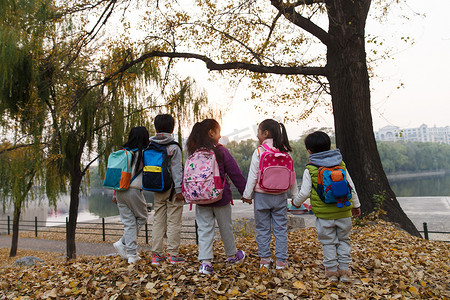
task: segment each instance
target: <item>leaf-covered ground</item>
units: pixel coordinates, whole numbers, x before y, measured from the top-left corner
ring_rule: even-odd
[[[147,252],[140,253],[143,259],[135,265],[129,265],[118,256],[100,257],[83,257],[71,262],[47,258],[45,263],[31,267],[6,266],[0,268],[0,299],[59,299],[63,298],[82,299],[90,298],[105,299],[194,299],[199,298],[234,299],[302,299],[409,299],[413,298],[434,299],[449,299],[450,295],[449,265],[450,259],[450,245],[446,243],[428,241],[412,237],[388,223],[380,222],[363,227],[355,227],[352,234],[353,254],[353,282],[349,284],[333,284],[327,281],[323,275],[321,248],[314,228],[297,230],[289,234],[290,248],[290,266],[285,270],[259,270],[259,262],[254,238],[237,238],[237,243],[248,255],[243,264],[231,266],[224,263],[225,258],[221,242],[215,242],[215,274],[208,276],[198,274],[197,250],[195,245],[186,245],[182,247],[182,254],[187,260],[187,264],[174,266],[166,263],[155,267],[150,264],[151,253]],[[1,249],[0,254],[2,261],[7,253],[6,249]]]

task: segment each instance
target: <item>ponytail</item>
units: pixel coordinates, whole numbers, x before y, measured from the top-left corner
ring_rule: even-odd
[[[282,130],[282,143],[286,151],[281,151],[284,152],[291,152],[292,150],[292,149],[289,143],[289,139],[288,138],[286,129],[283,123],[279,122],[281,123],[279,123]]]
[[[273,140],[273,144],[275,148],[276,148],[282,152],[288,152],[292,151],[292,149],[289,143],[285,127],[283,124],[276,121],[272,119],[265,119],[259,126],[262,131],[263,131],[267,130],[270,134],[270,136]]]
[[[193,154],[198,148],[198,146],[197,148],[199,138],[201,134],[201,124],[200,122],[196,122],[193,127],[191,132],[186,142],[186,147],[189,155]]]

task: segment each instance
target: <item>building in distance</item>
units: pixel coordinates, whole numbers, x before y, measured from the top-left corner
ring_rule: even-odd
[[[382,128],[375,133],[375,137],[377,141],[395,141],[418,142],[424,142],[441,143],[450,144],[450,126],[442,127],[429,127],[423,123],[420,127],[416,128],[412,128],[402,129],[396,126],[389,125]]]

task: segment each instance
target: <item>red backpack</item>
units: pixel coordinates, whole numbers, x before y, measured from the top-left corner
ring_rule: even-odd
[[[286,191],[295,183],[296,177],[294,169],[293,161],[289,153],[282,152],[277,149],[271,149],[268,145],[264,144],[261,146],[266,150],[261,154],[259,168],[258,183],[261,189],[270,193],[281,193]]]

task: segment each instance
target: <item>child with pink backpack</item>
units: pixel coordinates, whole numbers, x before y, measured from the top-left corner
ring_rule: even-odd
[[[288,249],[287,224],[287,192],[289,189],[292,195],[296,195],[298,190],[294,168],[292,159],[288,152],[292,150],[290,146],[285,128],[283,124],[271,119],[265,119],[258,127],[257,137],[261,145],[254,151],[251,162],[246,186],[242,199],[245,202],[252,204],[252,192],[254,192],[254,212],[256,228],[256,240],[258,248],[258,254],[260,257],[260,268],[269,268],[273,261],[270,246],[272,230],[276,240],[276,249],[275,253],[276,261],[275,265],[276,269],[283,269],[287,267]]]
[[[242,195],[246,182],[236,162],[227,149],[219,143],[220,135],[220,125],[215,119],[206,119],[201,122],[195,124],[187,140],[186,145],[189,156],[186,161],[183,178],[182,193],[187,203],[196,204],[196,216],[198,239],[198,259],[201,263],[199,273],[207,275],[213,273],[213,244],[215,229],[215,222],[217,221],[226,256],[227,263],[232,264],[242,262],[245,257],[244,251],[237,250],[232,226],[231,211],[232,196],[229,182],[226,178],[230,179]]]

